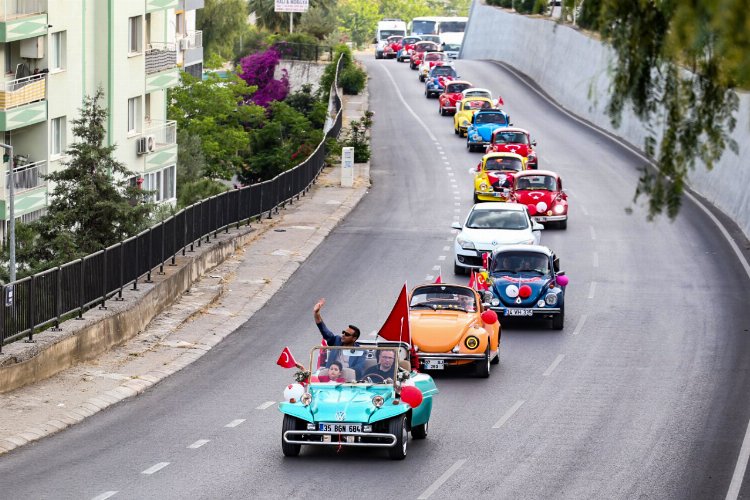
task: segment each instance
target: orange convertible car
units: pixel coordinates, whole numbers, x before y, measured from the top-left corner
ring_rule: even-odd
[[[420,359],[420,368],[427,370],[443,370],[447,366],[474,364],[477,376],[485,378],[490,376],[490,365],[499,363],[500,326],[496,314],[489,310],[485,310],[478,292],[466,286],[446,284],[431,284],[416,287],[411,293],[409,314],[411,337]]]

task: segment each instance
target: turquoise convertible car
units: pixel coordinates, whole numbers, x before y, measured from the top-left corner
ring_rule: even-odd
[[[377,447],[385,449],[391,459],[404,459],[407,453],[408,433],[415,439],[423,439],[427,437],[433,397],[438,391],[433,380],[429,375],[412,371],[409,361],[409,344],[393,342],[361,343],[357,348],[343,347],[316,347],[312,349],[306,391],[299,399],[279,403],[279,410],[284,414],[282,430],[282,451],[285,456],[298,456],[303,445],[346,447]],[[346,360],[364,355],[364,362],[358,364],[360,374],[345,366],[337,380],[329,380],[327,366],[334,360]],[[386,351],[393,355],[382,356]],[[378,362],[381,356],[387,361]],[[387,366],[388,358],[392,362]]]

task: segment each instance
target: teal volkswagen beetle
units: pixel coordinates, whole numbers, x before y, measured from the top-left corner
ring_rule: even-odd
[[[346,447],[377,447],[385,449],[391,459],[404,459],[407,453],[409,431],[414,439],[423,439],[427,437],[433,397],[438,391],[433,380],[429,375],[412,371],[409,360],[409,344],[394,342],[362,343],[357,348],[341,347],[314,347],[311,353],[310,370],[301,374],[306,380],[304,393],[279,404],[279,409],[284,415],[282,429],[282,451],[285,456],[298,456],[303,445]],[[359,372],[347,367],[350,358],[365,356]],[[340,371],[333,368],[332,358],[344,367]],[[331,366],[331,370],[316,367]],[[333,370],[335,378],[328,377]]]

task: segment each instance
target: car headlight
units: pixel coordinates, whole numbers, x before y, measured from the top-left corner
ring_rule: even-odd
[[[535,243],[534,237],[529,239],[518,242],[518,244],[525,245],[530,245]]]
[[[553,293],[548,293],[545,297],[545,303],[550,306],[554,306],[557,302],[557,294]]]
[[[478,337],[471,335],[466,337],[464,341],[465,346],[469,349],[473,350],[477,348],[479,345],[479,341]]]
[[[481,140],[481,136],[478,134],[473,134],[472,136],[472,140],[476,141],[480,141]]]
[[[500,302],[499,298],[495,297],[490,302],[491,305],[493,306],[497,306],[501,303]]]
[[[480,190],[485,191],[488,189],[488,186],[486,182],[482,182],[479,187],[480,187]]]
[[[461,124],[461,125],[466,126],[470,125],[469,124],[469,121],[466,119],[464,119]]]
[[[311,404],[312,398],[311,394],[306,392],[301,396],[300,401],[304,406],[307,406]]]
[[[458,237],[456,241],[462,249],[467,250],[474,250],[475,246],[473,242],[462,238]]]
[[[553,210],[557,214],[561,214],[563,213],[565,208],[564,205],[560,204],[556,204]]]
[[[492,292],[488,291],[490,290],[485,290],[483,293],[483,298],[484,302],[491,302],[491,301],[493,298]]]
[[[377,408],[381,408],[384,404],[384,400],[383,396],[379,395],[375,395],[372,400],[372,404]]]

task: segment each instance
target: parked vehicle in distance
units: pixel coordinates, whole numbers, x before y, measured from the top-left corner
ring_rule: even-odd
[[[386,45],[388,45],[387,39],[392,36],[396,35],[401,36],[406,36],[407,32],[406,33],[407,28],[406,23],[399,19],[383,19],[377,23],[376,31],[376,35],[373,43],[376,43],[375,54],[376,59],[382,59],[384,56],[384,52]]]

